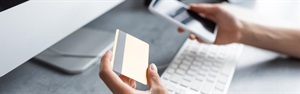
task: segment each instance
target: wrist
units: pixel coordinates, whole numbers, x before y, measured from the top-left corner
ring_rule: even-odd
[[[253,36],[254,38],[253,34],[254,35],[252,30],[251,29],[251,23],[241,20],[240,21],[240,25],[241,23],[239,31],[240,35],[239,40],[238,42],[244,44],[251,45],[252,43],[250,42],[253,42]]]

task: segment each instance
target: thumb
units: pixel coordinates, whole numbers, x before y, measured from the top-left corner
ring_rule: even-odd
[[[156,65],[152,63],[153,64],[150,64],[147,70],[147,81],[149,85],[150,88],[155,87],[157,87],[162,86],[159,75],[157,69]]]
[[[189,9],[199,13],[206,14],[210,14],[215,13],[215,11],[220,7],[216,4],[190,4],[189,7]]]
[[[220,12],[221,8],[220,10],[220,5],[218,4],[190,4],[189,7],[189,9],[193,11],[198,13],[199,15],[204,16],[204,17],[209,19],[215,21],[217,20],[216,15]]]

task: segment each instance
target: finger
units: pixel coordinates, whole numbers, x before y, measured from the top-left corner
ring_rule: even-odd
[[[131,79],[121,74],[120,76],[119,74],[120,79],[125,83],[129,85],[130,85],[130,81]]]
[[[135,89],[136,87],[136,81],[132,79],[130,81],[130,86]]]
[[[199,43],[204,43],[204,41],[200,38],[196,37],[198,38],[196,38]]]
[[[227,44],[232,42],[220,41],[219,38],[216,38],[215,42],[212,44],[220,45],[222,45]]]
[[[136,88],[136,81],[132,79],[127,77],[128,76],[121,75],[119,76],[122,81],[133,88]]]
[[[216,16],[218,12],[219,14],[220,8],[219,4],[190,4],[190,10],[192,10],[196,12],[203,17],[207,18],[213,21],[216,21]]]
[[[218,21],[217,20],[217,19],[214,14],[207,14],[199,13],[197,14],[205,18],[212,20],[214,22]]]
[[[212,14],[216,13],[217,10],[218,12],[219,6],[216,4],[190,4],[189,7],[189,9],[199,13],[202,13],[206,15],[207,14]]]
[[[179,33],[183,33],[184,31],[185,30],[179,27],[178,30]]]
[[[119,77],[119,76],[112,71],[111,65],[111,61],[112,55],[111,51],[107,51],[104,56],[103,56],[101,60],[101,65],[99,66],[101,66],[99,74],[100,77],[112,92],[115,93],[129,92],[133,91],[131,87],[130,87],[124,83],[123,82]]]
[[[109,64],[112,59],[112,53],[109,49],[102,57],[101,62],[103,62],[107,60],[109,61]]]
[[[200,38],[199,38],[195,35],[194,34],[190,34],[189,37],[191,40],[195,40],[195,38],[198,42],[203,43],[205,42]]]
[[[156,68],[155,64],[150,64],[150,65],[147,70],[147,79],[150,89],[150,93],[155,94],[166,94],[168,93],[165,87],[163,86],[161,80],[160,82],[160,78],[157,72],[157,66]]]
[[[158,72],[156,65],[152,63],[153,64],[150,64],[147,70],[147,77],[148,83],[150,88],[156,86],[161,86],[162,85],[160,79],[160,78],[157,72]]]
[[[196,38],[197,37],[193,34],[190,34],[189,37],[191,40],[195,40]]]

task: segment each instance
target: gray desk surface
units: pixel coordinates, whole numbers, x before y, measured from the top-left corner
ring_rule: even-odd
[[[169,63],[177,52],[187,37],[188,33],[180,34],[176,32],[177,27],[150,13],[143,5],[143,0],[127,0],[127,1],[106,14],[100,17],[86,26],[86,27],[104,30],[113,31],[118,28],[131,34],[149,43],[150,45],[150,62],[156,63],[157,65]],[[64,74],[64,73],[46,65],[36,60],[32,59],[25,63],[6,75],[0,78],[0,94],[48,94],[83,93],[94,94],[103,93],[111,93],[98,76],[99,64],[91,67],[91,68],[83,73],[75,75]],[[300,93],[300,89],[296,88],[300,86],[300,61],[295,59],[289,59],[280,58],[267,62],[254,64],[247,67],[239,68],[236,72],[229,90],[229,92],[236,93],[285,93]],[[138,89],[147,89],[147,87],[139,85]],[[160,69],[159,72],[162,73],[164,69]]]

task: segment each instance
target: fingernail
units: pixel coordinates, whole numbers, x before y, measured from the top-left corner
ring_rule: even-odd
[[[111,51],[109,50],[105,53],[111,53]]]
[[[157,71],[157,68],[155,64],[153,63],[151,64],[150,65],[150,69],[153,71]]]

